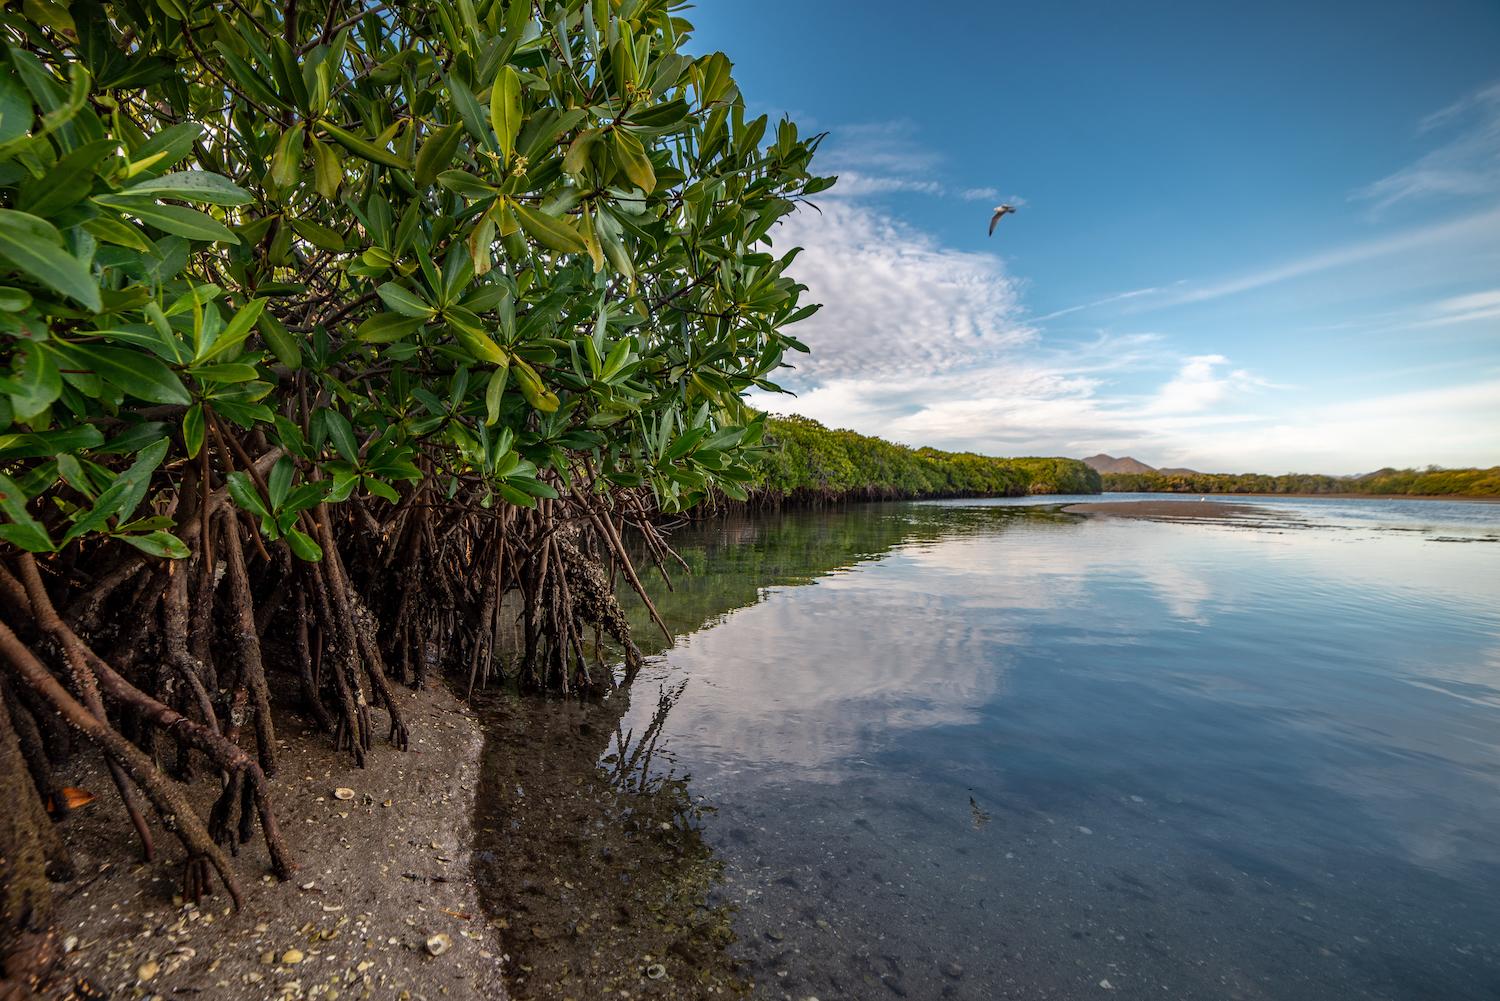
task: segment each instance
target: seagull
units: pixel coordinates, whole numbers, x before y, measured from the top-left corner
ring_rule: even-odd
[[[989,228],[989,235],[992,236],[999,221],[1005,214],[1017,212],[1015,207],[1009,204],[1003,204],[994,208],[994,213],[990,221]]]

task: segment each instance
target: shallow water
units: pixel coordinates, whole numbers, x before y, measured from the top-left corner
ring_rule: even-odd
[[[1289,510],[1288,524],[1260,527],[1079,518],[1042,506],[1005,502],[881,505],[712,524],[680,531],[674,541],[696,572],[657,602],[679,637],[643,671],[625,727],[644,729],[659,686],[683,688],[665,724],[662,746],[695,795],[714,807],[703,831],[727,866],[722,898],[737,906],[738,950],[765,998],[1500,998],[1500,544],[1452,544],[1500,536],[1500,505],[1431,502],[1253,499]]]

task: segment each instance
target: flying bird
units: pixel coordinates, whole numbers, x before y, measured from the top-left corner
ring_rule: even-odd
[[[1003,204],[994,208],[994,213],[989,224],[989,235],[992,236],[999,221],[1006,214],[1016,212],[1016,208],[1009,204]]]

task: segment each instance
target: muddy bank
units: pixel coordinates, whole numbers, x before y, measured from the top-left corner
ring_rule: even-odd
[[[1242,522],[1248,520],[1263,521],[1284,517],[1281,513],[1260,505],[1215,501],[1185,501],[1132,501],[1085,503],[1067,505],[1061,509],[1067,513],[1122,518],[1167,521],[1227,521]]]
[[[713,898],[723,867],[700,836],[700,807],[690,799],[685,776],[673,776],[655,741],[672,693],[664,693],[656,720],[643,732],[625,733],[618,728],[630,695],[623,691],[597,704],[491,695],[478,698],[488,732],[476,819],[475,868],[482,900],[509,954],[512,996],[529,1001],[585,1001],[602,997],[694,999],[744,996],[752,986],[729,954],[731,910]]]
[[[290,883],[273,881],[262,842],[246,845],[236,863],[246,885],[246,907],[236,914],[221,891],[198,907],[180,901],[181,850],[170,834],[157,831],[158,861],[142,864],[107,776],[93,761],[68,774],[67,782],[97,792],[98,798],[63,822],[79,876],[58,888],[59,930],[70,948],[64,968],[118,999],[193,997],[208,999],[503,999],[502,951],[483,915],[470,867],[472,813],[483,739],[474,711],[443,689],[412,694],[398,693],[412,728],[411,750],[405,754],[378,743],[369,769],[354,768],[348,753],[335,753],[327,736],[312,732],[301,718],[283,713],[277,718],[281,770],[271,784],[275,809],[300,868]],[[340,787],[355,793],[347,802],[334,797]],[[212,783],[198,782],[194,793],[209,793]],[[429,955],[429,938],[442,955]]]

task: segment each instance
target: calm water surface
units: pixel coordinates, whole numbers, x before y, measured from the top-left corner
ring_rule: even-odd
[[[704,832],[728,865],[723,897],[738,906],[739,949],[765,998],[1500,998],[1500,543],[1500,519],[1500,504],[1274,499],[1289,525],[1265,528],[1081,518],[1013,502],[876,506],[715,524],[678,533],[677,544],[696,572],[660,603],[679,636],[643,673],[626,727],[645,728],[658,686],[681,691],[664,727],[671,765],[715,811]]]

